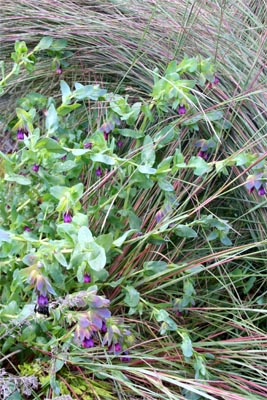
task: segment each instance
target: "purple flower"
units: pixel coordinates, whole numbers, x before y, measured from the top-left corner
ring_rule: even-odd
[[[108,141],[108,132],[104,131],[103,134],[105,140]]]
[[[216,85],[217,84],[220,82],[219,78],[215,75],[213,83],[214,84]]]
[[[70,211],[69,210],[67,211],[63,214],[63,219],[65,223],[71,223],[72,221],[72,216]]]
[[[262,185],[258,190],[258,195],[263,196],[266,194],[266,191],[264,187]]]
[[[220,81],[218,77],[215,75],[213,81],[214,82],[209,82],[208,84],[208,88],[211,89],[212,89],[213,85],[217,85]]]
[[[61,157],[60,160],[64,162],[66,160],[67,156],[68,155],[65,155]]]
[[[102,175],[102,170],[100,166],[96,168],[96,176],[101,177]]]
[[[60,75],[61,73],[62,75],[62,70],[60,66],[59,65],[56,69],[56,74]]]
[[[205,151],[200,150],[197,154],[198,157],[200,157],[206,161],[207,161],[209,157],[209,153],[208,153]]]
[[[181,115],[185,114],[186,113],[186,109],[184,105],[180,105],[178,108],[178,114]]]
[[[82,342],[82,346],[85,348],[90,348],[94,347],[94,340],[91,338],[84,338]]]
[[[129,352],[128,351],[124,351],[126,352],[122,353],[122,357],[119,359],[123,362],[130,362],[131,360],[132,359],[128,356]]]
[[[34,311],[47,316],[48,318],[49,316],[49,304],[48,297],[45,295],[40,294],[38,297],[37,302],[37,303],[35,306]]]
[[[104,334],[107,332],[107,326],[105,321],[102,321],[101,333]]]
[[[117,145],[120,149],[123,145],[123,142],[124,141],[120,140],[117,142]]]
[[[105,133],[107,134],[111,132],[114,128],[114,122],[112,121],[108,121],[104,123],[103,123],[101,127],[100,126],[100,130],[104,132],[104,136],[105,138]]]
[[[48,297],[44,295],[40,294],[38,297],[37,302],[39,306],[47,306],[49,304]]]
[[[20,140],[24,140],[24,137],[25,133],[23,129],[19,128],[17,132],[17,139]]]
[[[91,276],[90,275],[86,273],[85,275],[84,273],[84,283],[90,283],[91,281]]]
[[[37,172],[38,172],[40,166],[38,164],[34,164],[32,167],[32,171]]]
[[[86,142],[88,143],[84,143],[83,147],[86,149],[92,149],[93,144],[91,143],[93,142]]]
[[[258,193],[258,195],[263,196],[266,194],[265,184],[263,184],[263,179],[265,179],[265,176],[261,172],[254,175],[249,175],[247,178],[246,183],[245,185],[249,192],[250,193],[251,193],[256,189]]]
[[[30,232],[31,230],[28,226],[24,226],[24,228],[23,228],[25,232]]]
[[[162,210],[160,210],[156,213],[155,218],[157,223],[159,223],[162,219],[164,216]]]
[[[122,348],[121,344],[117,342],[114,346],[114,351],[117,353],[121,352]]]

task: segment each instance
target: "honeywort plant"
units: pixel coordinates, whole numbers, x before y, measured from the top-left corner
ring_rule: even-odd
[[[78,364],[87,368],[99,379],[112,379],[112,365],[118,363],[122,371],[128,369],[122,364],[134,362],[132,349],[138,349],[138,332],[144,315],[153,321],[158,329],[151,335],[172,337],[178,344],[176,354],[186,366],[179,383],[161,374],[165,385],[178,385],[182,398],[209,398],[216,369],[216,356],[193,344],[196,333],[189,330],[186,324],[179,324],[179,319],[187,316],[188,308],[195,308],[197,299],[195,274],[204,273],[208,261],[207,252],[199,250],[200,263],[168,259],[172,248],[186,252],[187,242],[193,240],[208,243],[207,248],[225,246],[229,250],[225,257],[230,257],[234,228],[224,216],[208,212],[207,206],[224,192],[234,190],[233,182],[227,178],[233,168],[239,168],[248,192],[261,198],[266,192],[265,154],[236,152],[223,159],[220,155],[221,134],[232,126],[215,106],[202,114],[198,93],[205,93],[220,83],[211,60],[200,57],[185,57],[181,62],[171,61],[162,75],[157,69],[153,71],[154,83],[150,98],[131,103],[127,96],[107,91],[98,84],[83,85],[76,82],[73,87],[64,80],[60,80],[61,100],[32,92],[17,101],[16,117],[6,124],[17,140],[16,150],[10,154],[1,153],[1,323],[3,362],[13,354],[22,373],[32,376],[33,370],[23,361],[38,358],[38,362],[49,373],[37,372],[40,394],[50,387],[54,395],[74,393],[80,388],[70,384],[70,366]],[[16,42],[13,58],[15,65],[34,64],[33,52],[28,53],[25,43]],[[13,391],[19,399],[25,387],[7,376],[7,391]],[[52,38],[43,38],[34,51],[50,51],[55,44]],[[208,191],[211,181],[218,178],[224,188],[212,193]],[[160,191],[159,203],[150,205],[147,197],[153,190]],[[178,285],[180,296],[162,296],[163,290]],[[104,397],[109,395],[90,378],[89,385]],[[193,371],[196,381],[192,388],[183,381]],[[3,89],[7,81],[18,70],[16,66],[1,81]],[[207,123],[212,137],[201,137],[201,130]],[[192,141],[182,141],[183,130],[192,132]],[[122,383],[134,394],[137,388],[120,377]],[[173,115],[168,124],[164,120],[165,113],[172,109]],[[150,258],[146,251],[152,243],[156,250]],[[249,293],[254,281],[248,280],[246,289]],[[123,258],[127,251],[131,255],[123,266]],[[249,249],[250,244],[239,249],[241,253]],[[159,398],[169,390],[164,386]],[[29,390],[36,390],[36,380]],[[150,129],[156,123],[161,129]],[[138,368],[130,371],[138,376]],[[167,158],[163,149],[169,149]],[[171,368],[171,359],[165,363]],[[146,198],[146,205],[139,202]]]

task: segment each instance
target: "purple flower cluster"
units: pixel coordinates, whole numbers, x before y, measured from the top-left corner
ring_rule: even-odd
[[[249,192],[250,193],[251,193],[255,190],[256,190],[259,196],[264,196],[267,192],[265,178],[263,174],[264,173],[258,173],[254,175],[249,175],[246,181],[246,183],[245,185]]]
[[[198,148],[198,151],[197,156],[200,157],[206,161],[210,158],[212,152],[216,145],[214,140],[212,139],[207,140],[203,139],[197,141],[195,145],[196,148]]]

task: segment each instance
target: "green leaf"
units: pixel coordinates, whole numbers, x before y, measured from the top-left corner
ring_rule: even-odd
[[[207,237],[207,240],[209,241],[216,240],[214,239],[218,238],[218,232],[216,231],[212,231],[212,233],[211,231]]]
[[[81,107],[81,104],[77,103],[73,103],[75,104],[66,105],[68,104],[63,104],[57,108],[57,112],[59,116],[65,116],[74,110]]]
[[[179,132],[176,128],[171,125],[168,125],[163,128],[163,129],[156,133],[155,138],[154,136],[154,141],[157,142],[157,148],[159,149],[163,147],[172,141],[175,137],[175,136],[178,137],[178,132]]]
[[[58,142],[50,138],[46,137],[41,139],[40,139],[35,146],[36,149],[45,149],[49,151],[49,152],[56,153],[61,154],[59,153],[64,153],[66,152],[61,146]]]
[[[138,167],[138,171],[143,174],[153,175],[155,174],[157,170],[156,169],[146,165],[141,165],[139,166]]]
[[[109,165],[115,165],[116,161],[116,159],[107,155],[99,153],[95,154],[92,154],[90,157],[92,161],[103,163]]]
[[[53,38],[48,36],[47,37],[43,37],[34,49],[34,51],[39,51],[49,49],[51,47],[53,40]]]
[[[54,133],[58,128],[58,117],[57,112],[55,108],[54,104],[51,104],[48,109],[47,112],[46,121],[45,125],[47,130],[49,134]]]
[[[16,113],[18,117],[23,123],[25,125],[28,127],[31,132],[33,129],[32,122],[33,118],[33,114],[30,113],[21,108],[16,108]],[[31,112],[33,110],[32,108]],[[34,112],[35,114],[35,109]]]
[[[84,86],[80,84],[76,83],[75,84],[76,89],[73,93],[73,97],[77,99],[78,100],[90,99],[91,100],[97,100],[101,97],[105,95],[107,91],[105,89],[101,89],[98,85],[88,85]]]
[[[153,141],[151,137],[147,135],[144,140],[143,144],[143,148],[141,154],[141,162],[147,166],[152,167],[155,161],[155,153]]]
[[[59,263],[61,265],[65,267],[68,267],[68,263],[64,255],[59,251],[55,251],[54,254],[54,256]]]
[[[62,103],[68,103],[70,99],[71,95],[71,90],[68,84],[63,80],[61,80],[60,83],[60,87],[62,95]]]
[[[21,394],[20,394],[18,390],[17,390],[14,392],[9,396],[8,396],[7,400],[22,400]],[[15,386],[14,389],[15,391]]]
[[[117,239],[113,241],[113,245],[116,247],[122,247],[120,246],[124,243],[128,236],[137,231],[135,230],[137,229],[131,229],[127,231],[121,236]]]
[[[135,130],[131,129],[119,129],[117,130],[119,134],[125,137],[130,137],[136,139],[140,138],[144,136],[144,135],[145,134],[140,131]]]
[[[127,113],[123,113],[122,117],[121,115],[121,120],[123,120],[127,122],[130,126],[134,124],[137,119],[139,115],[142,103],[140,102],[136,102],[138,103],[134,103],[130,109],[131,111]]]
[[[198,176],[202,176],[212,170],[212,166],[207,163],[203,158],[196,156],[198,157],[192,156],[188,164],[188,167],[190,167],[194,168],[194,174]]]
[[[160,188],[164,191],[170,192],[174,191],[174,188],[172,184],[166,180],[164,179],[160,179],[159,181],[158,179],[158,184]]]
[[[181,347],[184,357],[188,358],[192,357],[193,353],[193,350],[192,343],[188,335],[184,334],[183,335],[183,340],[181,346]]]
[[[191,118],[190,118],[183,122],[183,125],[187,126],[189,125],[193,125],[200,121],[204,121],[208,120],[212,122],[212,121],[216,121],[222,119],[224,114],[223,113],[222,111],[211,111],[204,114],[197,115]]]
[[[21,185],[26,185],[24,186],[31,185],[31,179],[28,178],[24,176],[15,174],[11,175],[9,175],[5,174],[4,180],[6,181],[15,182]]]
[[[57,173],[61,173],[64,172],[69,171],[74,168],[77,167],[77,163],[74,162],[76,161],[71,160],[67,160],[67,161],[55,163],[54,167],[54,171]]]
[[[69,189],[68,187],[62,186],[54,186],[50,188],[50,192],[52,196],[53,196],[57,199],[60,200],[64,195],[65,197],[66,193]]]
[[[196,58],[191,58],[185,57],[182,61],[177,67],[177,71],[181,71],[181,73],[188,72],[190,72],[191,73],[196,71],[198,67],[198,62]]]
[[[232,244],[232,242],[227,235],[223,234],[219,235],[220,240],[223,245],[227,246],[231,246]]]
[[[91,268],[96,271],[100,271],[101,270],[105,267],[106,263],[106,256],[104,248],[100,246],[95,242],[90,242],[89,246],[88,244],[87,246],[88,252],[85,253],[85,257],[84,258],[88,263]]]
[[[166,262],[162,261],[147,261],[149,262],[145,262],[143,266],[144,274],[146,276],[150,276],[164,271],[168,268],[168,264]]]
[[[96,243],[105,249],[105,250],[107,253],[110,249],[113,243],[113,233],[107,233],[109,234],[104,234],[99,236],[95,239]]]
[[[184,161],[184,157],[182,153],[177,149],[174,156],[173,163],[177,168],[182,168],[186,167],[186,165]]]
[[[126,293],[124,300],[124,301],[129,307],[133,307],[133,308],[137,306],[139,302],[140,298],[140,295],[138,291],[132,286],[127,285],[125,289]]]
[[[79,229],[78,236],[78,242],[82,249],[87,249],[88,247],[88,243],[94,241],[91,231],[85,226],[83,226]]]
[[[175,234],[180,237],[187,238],[195,238],[197,237],[197,233],[190,227],[189,227],[186,225],[178,225],[174,230]]]
[[[55,51],[59,51],[64,49],[66,48],[68,43],[66,39],[54,39],[52,44],[51,46],[51,50]]]
[[[10,234],[9,232],[4,230],[0,228],[0,243],[3,242],[8,242],[10,243],[11,241]]]
[[[70,152],[75,156],[81,156],[88,153],[91,153],[91,150],[89,149],[70,149]]]

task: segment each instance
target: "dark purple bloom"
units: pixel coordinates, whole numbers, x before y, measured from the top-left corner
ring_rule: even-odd
[[[49,316],[49,303],[47,295],[41,294],[39,295],[38,296],[37,303],[35,306],[34,311],[47,316],[48,318]]]
[[[215,75],[214,78],[213,82],[209,82],[208,84],[208,88],[211,89],[212,89],[213,85],[217,85],[220,81],[218,77]]]
[[[85,348],[90,348],[94,347],[94,340],[91,338],[84,338],[82,342],[82,346]]]
[[[24,140],[24,137],[25,133],[23,129],[19,128],[17,132],[17,139],[20,140]]]
[[[129,352],[127,351],[126,351],[121,355],[123,356],[119,359],[123,362],[130,362],[131,360],[132,359],[128,356]]]
[[[120,353],[122,351],[122,347],[120,343],[118,342],[114,344],[112,344],[109,346],[108,347],[108,351],[114,352],[116,354]]]
[[[100,130],[107,134],[111,132],[114,128],[114,122],[112,121],[108,121],[104,123],[103,123],[101,127],[100,126]]]
[[[186,113],[186,109],[184,105],[180,105],[178,108],[178,114],[181,115],[185,114]]]
[[[69,223],[72,222],[72,216],[70,211],[69,210],[67,211],[63,214],[63,219],[65,223]]]
[[[37,172],[38,172],[40,166],[38,164],[34,164],[32,167],[32,171]]]
[[[93,144],[91,143],[93,142],[86,142],[88,143],[84,143],[83,147],[86,149],[92,149]]]
[[[67,155],[65,155],[60,158],[61,161],[65,161],[67,157]]]
[[[62,70],[60,66],[59,65],[56,69],[56,74],[60,75],[61,73],[62,75]]]
[[[102,170],[100,166],[96,168],[96,176],[101,177],[102,175]]]
[[[104,131],[103,134],[105,140],[108,141],[108,132]]]
[[[117,342],[114,346],[114,351],[117,353],[121,352],[122,348],[121,344]]]
[[[200,150],[197,154],[198,157],[200,157],[206,161],[208,160],[209,156],[209,154],[205,151]]]
[[[105,321],[102,321],[101,333],[104,334],[107,332],[107,327]]]
[[[23,228],[25,232],[30,232],[31,230],[28,226],[24,226],[24,228]]]
[[[262,186],[258,189],[258,195],[263,196],[266,194],[265,188]]]
[[[123,145],[123,142],[124,141],[120,140],[117,142],[117,145],[120,149]]]
[[[37,302],[39,306],[47,306],[49,304],[48,297],[44,295],[41,295],[41,293],[38,297],[38,298]]]
[[[84,283],[90,283],[91,281],[91,276],[90,275],[86,273],[85,275],[84,273]]]

